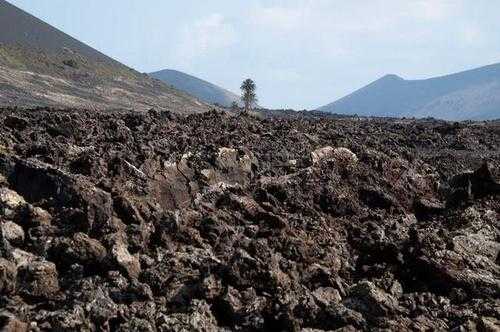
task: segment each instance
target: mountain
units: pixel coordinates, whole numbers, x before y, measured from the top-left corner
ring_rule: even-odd
[[[240,97],[233,93],[218,86],[206,81],[179,71],[167,69],[151,73],[149,75],[164,82],[165,83],[177,89],[185,92],[209,104],[218,104],[222,106],[230,107],[234,101],[235,102],[240,103]]]
[[[500,118],[500,63],[445,76],[421,80],[407,80],[395,75],[387,75],[376,81],[335,102],[322,107],[317,110],[345,114],[356,114],[362,116],[407,117],[433,117],[448,120],[483,120]]]
[[[144,110],[152,108],[167,109],[182,113],[189,113],[208,110],[208,105],[188,95],[134,70],[109,57],[29,14],[3,0],[0,0],[0,106],[19,106],[23,107],[44,106],[109,109],[131,109]]]

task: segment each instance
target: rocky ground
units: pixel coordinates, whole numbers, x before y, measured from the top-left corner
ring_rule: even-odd
[[[498,176],[500,165],[500,122],[452,124],[434,121],[327,119],[257,119],[250,117],[236,117],[214,112],[183,117],[166,112],[133,113],[123,112],[108,113],[47,110],[26,111],[0,110],[0,324],[8,331],[102,331],[221,331],[412,330],[497,331],[500,323],[500,208]]]

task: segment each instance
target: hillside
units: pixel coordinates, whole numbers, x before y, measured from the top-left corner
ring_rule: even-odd
[[[229,107],[235,102],[240,103],[240,97],[237,95],[214,84],[190,75],[174,70],[167,69],[151,73],[149,75],[164,82],[165,83],[181,91],[183,91],[209,104],[218,104],[222,106]]]
[[[169,109],[177,112],[188,113],[207,110],[208,106],[189,96],[130,68],[116,61],[3,0],[0,0],[0,105],[28,107],[33,106],[45,106],[91,108],[131,108],[143,110],[153,107]]]
[[[500,63],[450,75],[422,80],[406,80],[395,75],[388,75],[335,102],[317,109],[322,111],[346,114],[356,114],[364,116],[411,117],[432,117],[449,120],[477,120],[496,119],[500,118]]]

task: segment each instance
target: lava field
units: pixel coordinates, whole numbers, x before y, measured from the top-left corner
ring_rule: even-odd
[[[500,320],[500,121],[453,123],[431,120],[292,118],[257,118],[250,116],[235,116],[215,111],[187,116],[152,110],[146,113],[38,109],[32,110],[0,109],[0,326],[6,331],[361,331],[498,331]]]

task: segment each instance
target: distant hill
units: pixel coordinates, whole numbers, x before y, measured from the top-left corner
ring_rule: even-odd
[[[234,101],[240,104],[240,100],[239,96],[214,84],[179,71],[167,69],[151,73],[149,75],[164,82],[165,83],[177,89],[185,92],[209,104],[218,104],[222,106],[230,107]]]
[[[130,108],[142,110],[154,107],[184,113],[189,113],[208,110],[208,105],[188,95],[134,70],[103,54],[3,0],[0,0],[0,106],[19,106],[23,107],[40,106],[91,108],[107,109],[112,108]]]
[[[339,100],[318,109],[320,111],[348,114],[355,114],[363,116],[414,117],[433,117],[448,120],[477,120],[496,119],[500,118],[500,64],[495,64],[450,75],[422,80],[407,80],[395,75],[387,75],[372,83]]]

